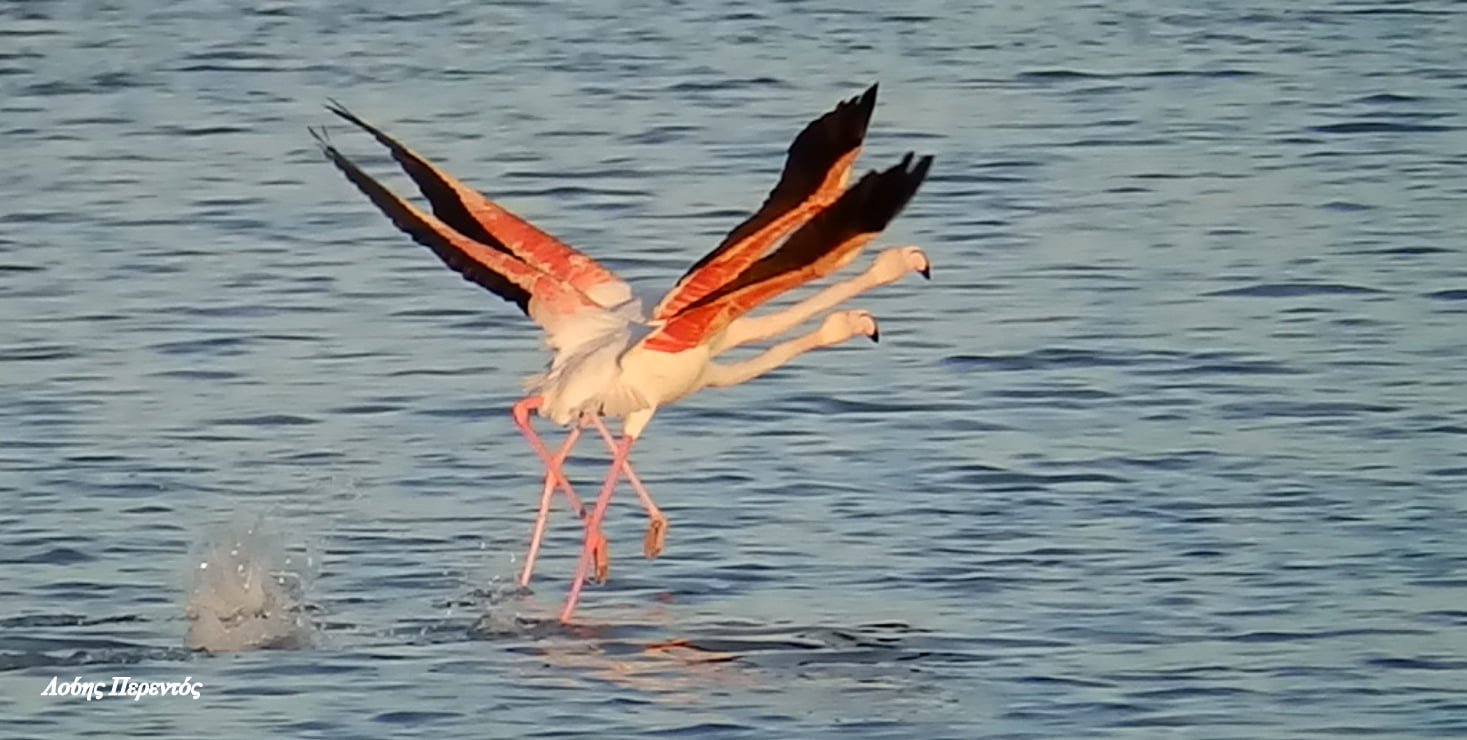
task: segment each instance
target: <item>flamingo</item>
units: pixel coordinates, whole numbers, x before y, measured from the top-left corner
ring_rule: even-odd
[[[794,288],[826,276],[848,265],[900,212],[924,181],[933,157],[907,153],[896,166],[869,172],[847,187],[875,105],[876,84],[808,124],[791,144],[781,177],[758,211],[736,227],[715,249],[692,266],[647,315],[628,284],[598,262],[495,203],[334,101],[326,109],[371,135],[390,152],[432,207],[430,214],[386,188],[339,152],[322,130],[310,130],[328,160],[400,229],[468,280],[513,303],[541,327],[552,357],[546,370],[525,380],[526,396],[511,408],[515,424],[545,465],[546,476],[519,585],[527,587],[557,488],[583,521],[584,538],[573,580],[558,619],[569,623],[587,575],[604,582],[609,568],[601,524],[616,484],[625,476],[650,517],[643,552],[653,558],[663,549],[668,522],[629,463],[630,450],[659,408],[705,388],[735,386],[760,376],[813,349],[839,344],[859,334],[879,341],[878,321],[866,310],[831,311],[815,329],[739,362],[717,363],[714,358],[735,347],[773,338],[869,289],[894,282],[911,271],[930,279],[930,262],[919,246],[888,247],[861,274],[830,286],[785,309],[760,316],[746,316],[750,310]],[[613,455],[593,508],[588,512],[563,473],[564,462],[586,426],[595,429]],[[570,430],[552,454],[530,421],[534,413]],[[621,435],[612,434],[602,417],[621,418]]]

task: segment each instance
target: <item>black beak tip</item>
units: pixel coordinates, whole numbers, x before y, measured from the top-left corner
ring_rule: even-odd
[[[925,266],[918,271],[921,276],[926,280],[931,280],[931,270],[930,266]]]
[[[879,343],[880,339],[880,334],[879,329],[873,329],[873,332],[869,335],[872,342],[875,343]]]

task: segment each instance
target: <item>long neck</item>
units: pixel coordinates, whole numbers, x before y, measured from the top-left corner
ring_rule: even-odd
[[[865,272],[850,279],[834,284],[783,310],[760,316],[742,317],[730,323],[725,332],[713,349],[714,356],[737,346],[775,336],[802,323],[810,318],[882,283],[875,274],[876,270],[874,266]]]
[[[776,345],[753,357],[743,361],[727,364],[710,363],[702,384],[707,387],[725,387],[739,384],[760,376],[788,362],[802,353],[821,347],[839,343],[849,338],[849,334],[832,336],[818,328],[809,333]]]

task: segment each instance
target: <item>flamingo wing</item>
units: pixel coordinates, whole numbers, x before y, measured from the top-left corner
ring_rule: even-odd
[[[365,131],[390,150],[393,157],[415,183],[439,220],[460,234],[505,253],[511,254],[543,272],[557,276],[581,293],[593,294],[593,287],[610,283],[625,285],[614,273],[587,255],[566,244],[492,201],[433,164],[379,129],[371,125],[333,101],[328,110]]]
[[[696,346],[748,311],[786,291],[829,274],[846,265],[895,218],[919,188],[930,168],[932,157],[925,156],[913,162],[914,154],[907,154],[899,164],[881,172],[870,172],[829,206],[797,230],[782,246],[755,262],[731,280],[686,306],[641,341],[640,345],[652,351],[677,352]]]
[[[778,240],[835,201],[844,189],[868,127],[876,99],[877,85],[873,84],[863,95],[846,100],[804,128],[791,145],[781,177],[758,211],[734,229],[715,249],[692,266],[653,310],[652,319],[663,319],[673,316],[716,290],[766,254]]]
[[[466,236],[437,216],[423,211],[394,193],[363,171],[343,155],[319,131],[311,131],[329,160],[401,230],[434,252],[444,263],[470,281],[515,304],[527,314],[531,314],[531,301],[558,314],[569,314],[581,308],[595,306],[592,300],[574,286],[522,259],[511,251]]]

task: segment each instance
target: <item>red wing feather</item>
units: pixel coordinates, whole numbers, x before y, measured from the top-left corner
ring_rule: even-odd
[[[312,130],[312,134],[329,160],[401,230],[438,255],[443,262],[469,280],[514,303],[528,314],[531,298],[559,310],[569,310],[594,304],[575,288],[525,262],[509,252],[497,249],[465,236],[434,215],[426,213],[389,190],[359,168],[325,140],[322,134]]]
[[[715,249],[692,266],[653,311],[653,319],[663,319],[677,314],[691,304],[713,292],[764,255],[781,238],[836,200],[844,188],[868,127],[876,99],[877,85],[872,85],[863,95],[845,101],[805,127],[792,143],[779,181],[758,211],[733,230]]]
[[[333,102],[328,110],[364,130],[389,149],[393,157],[413,180],[432,207],[435,216],[460,234],[517,257],[544,272],[556,275],[583,293],[595,285],[621,281],[616,275],[590,257],[564,243],[490,200],[375,127]]]
[[[792,235],[782,246],[744,270],[733,280],[692,303],[643,340],[641,346],[654,351],[677,352],[696,346],[748,311],[786,291],[829,274],[848,264],[903,208],[921,185],[933,160],[926,155],[912,164],[914,155],[908,153],[901,163],[883,172],[871,172]]]

